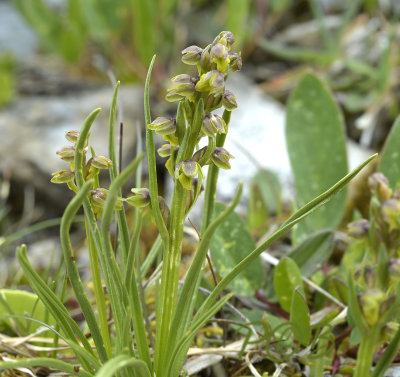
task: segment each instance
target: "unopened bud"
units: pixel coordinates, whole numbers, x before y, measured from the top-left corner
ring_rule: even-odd
[[[164,117],[157,117],[153,122],[147,125],[147,127],[151,130],[155,131],[157,134],[162,135],[167,135],[175,133],[176,129],[176,123],[175,119]]]
[[[96,168],[101,169],[108,169],[112,167],[112,165],[113,165],[111,160],[104,156],[94,156],[91,160],[91,165]]]
[[[207,146],[204,147],[195,152],[192,158],[194,161],[199,162],[203,157],[207,149]]]
[[[51,182],[54,183],[58,184],[72,182],[74,179],[75,178],[74,173],[69,170],[61,170],[54,173],[52,173],[53,178],[52,176]]]
[[[165,144],[161,146],[157,151],[160,157],[168,157],[170,156],[172,151],[172,147],[171,144]],[[179,150],[179,146],[175,146],[174,148],[175,152],[178,152]]]
[[[75,130],[70,130],[72,131],[67,131],[65,135],[65,138],[72,143],[76,143],[80,134],[80,132]]]
[[[211,158],[214,164],[219,168],[226,169],[230,169],[231,167],[229,160],[234,157],[225,149],[221,147],[217,147],[213,153],[212,152]]]
[[[61,159],[67,162],[71,162],[74,160],[75,154],[75,148],[72,146],[65,146],[56,152],[56,154],[60,156]]]
[[[382,303],[385,299],[385,294],[381,290],[375,289],[369,289],[362,293],[359,297],[359,301],[362,312],[366,321],[370,326],[374,325],[378,322],[380,315],[380,308]]]
[[[234,34],[232,32],[228,31],[221,31],[218,36],[214,39],[213,44],[220,43],[229,47],[235,42]]]
[[[389,225],[389,230],[395,229],[399,224],[400,210],[400,200],[393,199],[389,199],[382,202],[381,209],[384,221]]]
[[[386,298],[382,303],[380,307],[380,311],[379,312],[380,316],[384,316],[391,308],[392,310],[393,305],[396,300],[396,294],[392,294],[392,295]]]
[[[226,110],[231,111],[235,110],[237,107],[237,102],[236,98],[232,92],[228,90],[225,90],[225,94],[224,92],[222,103]]]
[[[364,280],[367,288],[370,289],[374,288],[376,284],[376,274],[373,267],[371,266],[365,266],[364,269]]]
[[[182,50],[182,59],[183,63],[190,65],[195,65],[200,62],[201,56],[203,49],[197,46],[193,45]]]
[[[229,65],[232,71],[235,72],[240,71],[242,68],[243,63],[242,62],[241,54],[240,52],[238,53],[230,53],[228,56],[230,61]]]
[[[212,93],[209,95],[207,97],[204,104],[204,109],[209,112],[218,108],[221,107],[223,99],[223,94],[220,90],[220,92]]]
[[[223,134],[227,132],[227,126],[225,122],[222,117],[219,116],[214,114],[207,113],[202,123],[202,129],[203,133],[207,136],[213,137],[216,134],[214,133]]]
[[[370,225],[369,221],[365,219],[361,219],[354,222],[349,223],[347,226],[348,233],[350,237],[357,238],[363,237],[367,235],[369,231]]]
[[[211,49],[211,55],[213,62],[217,64],[217,69],[224,74],[226,74],[227,73],[230,61],[228,57],[228,48],[224,45],[220,43],[216,43]]]
[[[373,174],[368,178],[368,185],[371,191],[371,192],[376,193],[377,196],[380,201],[383,201],[388,200],[391,196],[391,190],[389,187],[389,181],[382,173],[378,172]]]
[[[150,193],[148,189],[146,188],[134,188],[130,191],[134,194],[126,199],[126,202],[131,205],[138,208],[142,208],[148,206],[150,203]]]
[[[170,217],[170,210],[164,198],[160,196],[158,196],[159,202],[159,206],[161,213],[162,217],[167,228],[169,227]]]
[[[388,269],[389,275],[391,275],[393,277],[400,278],[400,259],[396,258],[391,258],[389,261],[389,265]]]

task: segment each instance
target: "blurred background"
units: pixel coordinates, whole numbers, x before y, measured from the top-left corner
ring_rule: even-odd
[[[30,252],[46,254],[56,246],[49,235],[57,237],[56,222],[42,224],[48,232],[44,238],[26,230],[28,226],[59,217],[71,196],[65,185],[50,184],[51,173],[67,166],[54,153],[65,144],[64,133],[69,130],[79,130],[84,119],[94,108],[103,107],[102,114],[96,123],[91,140],[97,154],[106,154],[108,113],[112,95],[112,86],[116,79],[122,82],[119,98],[119,120],[124,122],[123,153],[125,161],[134,155],[138,127],[143,129],[143,85],[149,62],[155,53],[157,58],[152,78],[152,117],[161,116],[175,110],[163,101],[169,77],[190,71],[180,60],[180,51],[193,43],[203,48],[222,30],[231,30],[236,36],[234,51],[242,51],[243,70],[230,84],[238,99],[239,107],[234,113],[229,151],[236,156],[232,170],[221,175],[221,199],[229,199],[239,178],[249,182],[259,168],[267,168],[276,173],[284,184],[290,181],[290,169],[284,140],[285,104],[291,91],[305,72],[313,71],[327,83],[343,111],[349,142],[350,165],[354,165],[373,151],[379,151],[399,111],[400,0],[178,0],[0,0],[0,252],[7,253],[14,250],[14,239],[31,243]]]

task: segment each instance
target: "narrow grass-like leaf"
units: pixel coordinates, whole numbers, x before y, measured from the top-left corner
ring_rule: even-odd
[[[240,217],[236,213],[232,212],[216,230],[211,240],[210,247],[212,258],[219,275],[223,278],[242,260],[256,247],[255,243],[248,229]],[[256,260],[230,284],[230,288],[235,292],[241,295],[249,297],[253,296],[255,291],[261,287],[265,280],[265,275],[261,260]],[[214,217],[216,217],[225,211],[226,206],[222,204],[217,203],[214,210]]]
[[[348,285],[348,316],[351,316],[353,322],[359,329],[362,334],[367,334],[369,330],[369,327],[364,318],[357,298],[356,290],[354,282],[353,274],[352,270],[348,272],[348,277],[347,281]]]
[[[315,76],[307,73],[301,80],[289,99],[286,122],[286,137],[289,155],[294,174],[298,203],[302,206],[326,190],[347,173],[347,165],[345,131],[342,115],[332,96],[322,82]],[[322,229],[336,227],[342,218],[345,208],[346,192],[342,191],[334,200],[319,211],[308,218],[304,223],[310,232]]]
[[[157,176],[156,167],[156,155],[154,142],[153,131],[147,128],[147,125],[151,123],[151,119],[149,99],[149,87],[151,74],[155,59],[155,54],[150,63],[145,83],[144,98],[144,110],[146,130],[146,144],[149,175],[149,187],[152,211],[160,234],[163,241],[164,248],[166,249],[168,244],[169,234],[162,216],[159,205]]]
[[[400,349],[400,328],[399,328],[382,355],[379,360],[374,369],[370,377],[384,377],[385,373],[394,359],[398,353]]]
[[[75,333],[77,335],[85,348],[92,356],[94,354],[90,344],[77,324],[71,317],[67,310],[58,298],[36,272],[29,263],[26,253],[26,245],[17,248],[17,258],[28,280],[30,285],[34,290],[53,317],[57,322],[61,330],[70,342],[75,342],[78,347],[80,347],[76,339]],[[83,358],[80,353],[76,353],[78,359],[87,370],[93,371],[87,359]]]
[[[295,291],[295,288],[299,286],[303,289],[303,284],[301,272],[300,270],[294,261],[290,259],[285,257],[279,263],[276,267],[274,273],[274,286],[277,297],[281,306],[286,312],[290,312],[291,305],[292,301],[292,297]]]
[[[388,178],[390,187],[395,190],[396,184],[400,182],[400,152],[399,148],[400,142],[400,117],[398,117],[394,123],[391,130],[389,135],[386,140],[378,167],[378,171],[382,173]]]
[[[167,376],[170,377],[178,376],[182,367],[184,361],[187,356],[187,352],[196,334],[207,322],[214,315],[226,304],[233,295],[234,294],[228,294],[219,300],[210,308],[195,320],[187,331],[187,332],[178,342],[175,348],[172,353],[172,356],[168,364],[166,364]]]
[[[345,187],[362,169],[365,166],[378,155],[376,154],[370,157],[349,174],[344,177],[328,190],[308,203],[291,216],[276,232],[258,247],[242,261],[223,279],[219,283],[197,312],[196,317],[202,314],[205,309],[206,311],[209,307],[217,298],[233,279],[260,255],[265,250],[284,235],[289,230],[296,224],[311,213],[322,206]]]
[[[84,184],[76,195],[71,201],[67,207],[62,218],[60,229],[60,237],[63,255],[66,265],[69,278],[77,300],[81,308],[91,333],[100,358],[104,363],[108,358],[107,352],[104,344],[105,340],[102,337],[98,323],[92,307],[86,293],[85,289],[81,280],[77,266],[74,261],[74,257],[70,240],[69,233],[72,221],[76,213],[81,206],[84,199],[88,194],[92,187],[92,182],[89,181]]]
[[[82,369],[76,371],[74,366],[63,361],[52,358],[36,357],[38,358],[20,359],[13,361],[0,362],[0,370],[20,368],[23,367],[46,367],[65,372],[69,375],[73,376],[84,377],[93,377],[94,375]]]
[[[290,313],[290,320],[292,327],[293,334],[295,338],[298,342],[304,346],[308,345],[311,339],[311,334],[310,317],[308,307],[305,299],[302,293],[302,288],[296,287],[293,293],[291,302]]]
[[[188,271],[180,293],[169,336],[167,349],[173,349],[177,340],[179,340],[187,330],[189,324],[193,314],[194,303],[196,299],[196,295],[200,280],[202,270],[211,239],[215,231],[222,222],[226,219],[229,214],[233,212],[240,199],[242,191],[242,185],[240,185],[231,204],[216,218],[214,220],[209,226],[203,235],[196,251],[194,258]]]
[[[131,367],[135,370],[137,377],[152,377],[145,363],[142,361],[127,355],[119,355],[114,358],[110,360],[105,364],[103,365],[101,369],[97,372],[96,377],[110,377],[114,375],[118,372],[123,370],[124,368]]]
[[[109,229],[118,195],[124,182],[125,182],[138,166],[144,155],[140,153],[129,165],[114,181],[111,186],[103,210],[101,225],[101,234],[105,248],[105,252],[107,259],[112,265],[116,265],[114,255],[112,250]],[[144,360],[150,370],[152,369],[150,355],[143,319],[143,313],[134,270],[130,271],[131,277],[131,287],[130,285],[132,295],[127,298],[131,300],[130,304],[132,312],[132,320],[138,348],[138,352],[142,360]],[[121,273],[117,268],[113,268],[113,277],[121,286],[123,281]],[[124,319],[121,310],[120,313],[121,316],[119,320]],[[118,305],[117,301],[114,305]]]

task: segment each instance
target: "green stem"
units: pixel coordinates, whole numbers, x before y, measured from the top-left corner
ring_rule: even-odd
[[[355,371],[353,377],[362,377],[369,376],[374,354],[376,349],[378,337],[379,337],[379,326],[376,325],[371,327],[369,333],[363,334],[358,352],[356,366]]]
[[[93,282],[95,298],[99,321],[100,332],[102,336],[108,357],[111,358],[112,356],[111,343],[109,333],[105,300],[102,284],[100,269],[98,260],[98,256],[97,249],[90,231],[89,225],[87,219],[85,222],[85,227],[88,240],[88,247],[91,271]]]
[[[164,257],[161,282],[161,291],[159,309],[157,324],[155,359],[155,370],[157,376],[161,376],[164,365],[163,361],[167,353],[167,348],[169,332],[173,316],[177,301],[178,293],[178,286],[183,236],[183,225],[185,214],[185,209],[187,196],[187,192],[178,181],[175,186],[171,212],[170,234],[167,252]]]

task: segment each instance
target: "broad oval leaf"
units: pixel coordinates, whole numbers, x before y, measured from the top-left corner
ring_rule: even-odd
[[[290,312],[292,297],[297,286],[303,288],[302,276],[299,268],[293,260],[285,257],[278,264],[275,269],[274,274],[274,286],[276,295],[281,306],[285,311]]]
[[[242,260],[253,251],[256,247],[255,243],[248,229],[242,220],[237,214],[233,212],[226,219],[217,229],[214,234],[210,244],[210,249],[212,257],[219,275],[223,278]],[[244,296],[253,296],[255,291],[261,287],[265,280],[265,273],[260,258],[251,264],[230,283],[230,288],[235,292]],[[217,203],[214,212],[214,218],[221,214],[227,206]]]
[[[333,232],[330,230],[323,230],[312,234],[294,248],[288,255],[292,259],[294,260],[304,276],[309,277],[328,260],[333,250],[334,245],[333,240],[334,242]]]
[[[309,344],[311,337],[311,332],[310,317],[308,308],[307,303],[302,293],[302,289],[298,286],[294,291],[292,298],[290,312],[290,321],[292,325],[292,329],[294,337],[298,342],[304,346],[306,346]]]
[[[346,144],[344,124],[341,113],[331,94],[322,82],[315,76],[307,73],[301,80],[289,99],[286,122],[286,139],[289,156],[294,175],[297,194],[298,204],[302,206],[326,190],[347,174],[348,169],[347,164]],[[327,204],[304,220],[308,232],[328,228],[335,228],[339,223],[345,210],[346,192],[345,189]]]
[[[0,329],[4,325],[10,326],[10,322],[6,317],[12,315],[26,316],[45,323],[48,325],[54,325],[55,321],[52,316],[50,316],[45,307],[38,297],[38,296],[29,292],[15,289],[16,290],[8,289],[0,289]],[[13,321],[15,322],[18,329],[22,334],[27,335],[33,332],[41,326],[41,324],[37,322],[18,318],[14,318]],[[52,336],[53,332],[44,333],[44,336]]]
[[[400,117],[398,117],[395,122],[388,137],[387,138],[383,150],[380,163],[379,162],[378,170],[382,173],[388,178],[390,187],[395,189],[396,183],[400,182],[400,152],[399,148],[400,142]]]

